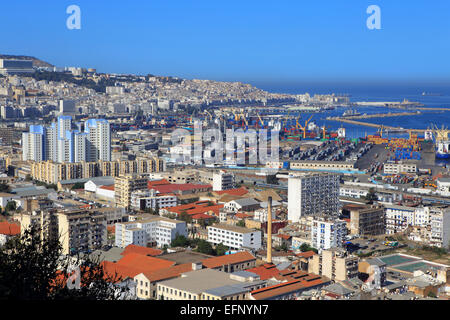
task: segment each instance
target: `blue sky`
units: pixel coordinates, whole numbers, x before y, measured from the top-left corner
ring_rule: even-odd
[[[96,68],[100,72],[169,75],[190,78],[240,81],[264,84],[271,83],[279,85],[304,82],[319,83],[323,82],[332,83],[391,82],[450,83],[450,0],[391,0],[387,1],[377,0],[314,0],[273,1],[233,0],[185,0],[107,1],[103,0],[39,1],[26,0],[3,3],[0,13],[0,26],[1,30],[0,53],[33,55],[58,66],[79,66]],[[66,9],[71,3],[81,7],[81,30],[67,30],[66,25]],[[381,30],[369,30],[366,26],[367,14],[366,9],[371,3],[381,7]]]

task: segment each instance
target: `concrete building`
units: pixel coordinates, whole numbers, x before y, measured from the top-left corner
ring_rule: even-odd
[[[359,208],[355,208],[350,210],[350,234],[354,235],[367,236],[369,235],[372,236],[385,234],[385,212],[383,207],[379,206],[371,206],[369,207]]]
[[[0,59],[0,74],[5,75],[25,75],[29,74],[34,73],[33,65],[33,61],[31,60],[26,60],[6,59]]]
[[[330,249],[324,250],[319,254],[313,255],[308,263],[308,272],[324,276],[335,281],[343,281],[356,278],[358,275],[358,257],[348,254],[343,248],[334,248]]]
[[[336,247],[341,247],[345,238],[347,231],[346,222],[335,218],[331,218],[327,216],[315,216],[313,219],[311,229],[311,245],[315,248],[319,250],[328,249]]]
[[[107,244],[107,220],[104,214],[100,212],[77,209],[72,210],[62,210],[57,213],[58,232],[62,248],[63,254],[69,254],[84,253],[101,248]]]
[[[131,208],[131,194],[136,191],[143,190],[148,190],[148,178],[138,175],[126,175],[124,176],[120,176],[115,178],[114,188],[115,190],[115,198],[116,206],[126,208]]]
[[[396,163],[392,162],[388,162],[384,164],[384,173],[387,174],[411,173],[416,173],[417,171],[417,165],[416,163],[404,162],[401,161]]]
[[[87,141],[86,156],[87,161],[95,161],[99,160],[106,161],[111,161],[111,132],[110,125],[107,120],[101,119],[88,119],[85,124],[85,131],[88,135]]]
[[[164,208],[177,206],[177,196],[170,194],[159,194],[156,190],[152,189],[153,190],[148,190],[136,191],[131,193],[131,208],[138,210],[144,210],[149,208],[154,210],[157,208]]]
[[[75,101],[71,100],[65,100],[61,99],[60,101],[59,99],[59,111],[61,115],[69,114],[73,114],[77,113],[76,110]],[[69,129],[70,131],[70,128]]]
[[[290,176],[288,180],[288,219],[292,222],[298,222],[301,216],[313,214],[336,214],[339,210],[340,205],[339,200],[339,174],[313,173],[307,173]]]
[[[250,272],[244,272],[228,273],[212,269],[201,269],[181,274],[179,278],[169,280],[158,283],[157,288],[158,300],[248,300],[250,291],[266,287],[266,282],[259,280],[259,276]]]
[[[116,247],[124,248],[131,244],[142,246],[146,246],[150,243],[155,242],[159,248],[165,245],[171,246],[170,245],[177,235],[182,235],[187,237],[187,230],[185,221],[180,221],[158,216],[152,216],[142,220],[138,220],[121,223],[116,223],[115,234],[116,234],[115,243]]]
[[[246,228],[223,224],[215,224],[215,225],[207,227],[208,233],[208,241],[215,245],[222,243],[230,248],[230,249],[237,250],[244,248],[250,248],[255,250],[259,250],[262,246],[261,241],[262,238],[261,231],[249,229]]]
[[[231,212],[235,212],[242,211],[251,212],[261,208],[260,203],[254,199],[252,198],[246,198],[242,199],[239,199],[230,201],[225,204],[224,207],[227,211]]]
[[[220,173],[214,173],[213,176],[213,184],[212,182],[213,187],[213,191],[221,191],[230,189],[234,188],[234,175],[233,173],[229,173],[222,171],[218,172]]]

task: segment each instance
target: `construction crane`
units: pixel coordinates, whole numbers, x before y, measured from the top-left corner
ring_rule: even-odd
[[[306,137],[306,133],[308,124],[312,118],[313,116],[312,114],[309,119],[305,121],[305,123],[304,127],[299,124],[298,120],[297,119],[297,124],[299,128],[303,131],[303,139],[307,138]]]
[[[210,119],[211,122],[213,118],[213,117],[211,113],[207,110],[205,108],[205,113],[206,111],[207,115],[209,115]]]
[[[259,113],[257,113],[257,115],[259,119],[261,124],[261,128],[264,128],[264,123]]]
[[[248,126],[248,122],[247,119],[246,119],[244,114],[242,113],[241,112],[241,117],[243,120],[245,124],[247,130]]]

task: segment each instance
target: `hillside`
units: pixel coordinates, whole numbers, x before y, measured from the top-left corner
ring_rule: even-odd
[[[32,60],[33,62],[33,66],[40,67],[52,67],[54,66],[44,61],[38,59],[34,57],[29,56],[17,55],[8,55],[0,54],[0,59],[11,59],[28,60]]]

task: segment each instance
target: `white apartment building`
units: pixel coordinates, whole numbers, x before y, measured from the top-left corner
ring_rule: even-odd
[[[446,196],[450,197],[450,178],[439,178],[437,181],[437,188],[436,192],[442,196]]]
[[[115,244],[117,247],[124,248],[130,244],[145,246],[149,243],[156,242],[158,247],[162,247],[166,245],[170,246],[171,242],[178,235],[188,236],[185,222],[158,216],[154,216],[141,220],[131,221],[123,223],[116,223],[115,228],[116,237],[115,240]]]
[[[215,245],[222,243],[226,246],[233,250],[239,250],[243,248],[251,248],[255,250],[259,250],[262,247],[261,242],[261,238],[262,236],[261,231],[247,228],[230,225],[222,224],[215,224],[215,225],[207,227],[208,233],[208,241]]]
[[[253,219],[262,223],[267,222],[268,218],[268,209],[266,208],[260,208],[262,209],[255,210]],[[275,220],[276,216],[276,210],[272,209],[272,220]]]
[[[47,127],[39,125],[31,125],[28,132],[22,134],[22,148],[24,161],[30,160],[37,161],[51,160],[55,162],[72,162],[95,161],[101,160],[110,161],[111,157],[110,127],[108,121],[101,119],[91,119],[85,122],[85,133],[78,130],[72,130],[72,118],[69,116],[59,116],[55,122],[51,126]]]
[[[389,162],[384,164],[384,173],[387,174],[411,173],[416,173],[417,171],[417,164],[413,163],[409,163],[401,162],[401,161],[397,163],[392,162],[392,163]]]
[[[415,224],[415,216],[416,208],[396,205],[389,205],[385,204],[386,234],[393,234],[405,231],[408,227]],[[424,210],[424,212],[419,214],[423,219],[425,219],[424,215],[426,214]]]
[[[339,200],[339,174],[323,173],[305,173],[288,177],[288,219],[292,222],[298,222],[301,216],[313,214],[329,214],[338,213],[340,205]]]
[[[90,119],[85,122],[85,130],[88,134],[87,145],[87,153],[86,157],[87,161],[95,161],[100,160],[107,161],[111,161],[111,132],[109,122],[103,119]]]
[[[430,223],[431,229],[429,241],[429,245],[433,246],[449,248],[450,246],[450,207],[446,206],[434,206],[430,208]]]
[[[311,228],[311,246],[319,250],[324,249],[328,249],[336,247],[342,247],[343,242],[347,233],[346,222],[338,219],[329,218],[325,216],[320,217],[314,217]]]
[[[131,193],[131,208],[139,210],[144,210],[148,208],[154,209],[158,208],[162,208],[173,207],[177,205],[177,196],[170,194],[163,194],[165,195],[159,194],[156,190],[152,189],[153,190],[142,190],[136,191]]]
[[[31,125],[29,133],[22,133],[22,158],[24,161],[31,160],[36,161],[40,161],[44,160],[45,156],[44,146],[45,140],[45,135],[44,130],[45,130],[42,126],[38,125]]]
[[[214,173],[213,176],[213,191],[219,191],[226,190],[234,188],[235,178],[234,179],[234,174],[225,172],[221,170],[219,173]]]

